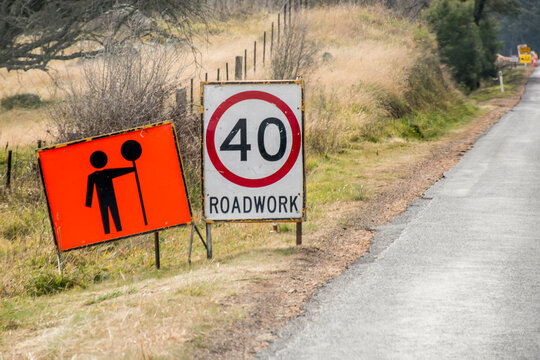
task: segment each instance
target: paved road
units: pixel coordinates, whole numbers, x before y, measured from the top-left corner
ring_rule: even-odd
[[[306,314],[291,322],[267,351],[257,354],[262,359],[540,359],[540,70],[531,79],[520,104],[502,118],[446,176],[428,191],[423,198],[412,204],[407,212],[379,230],[370,254],[362,258],[347,271],[320,291],[307,309]]]

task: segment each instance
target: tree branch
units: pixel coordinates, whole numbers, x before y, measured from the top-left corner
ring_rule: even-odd
[[[193,22],[199,22],[206,24],[205,10],[200,1],[194,0],[157,0],[151,1],[123,0],[119,6],[117,0],[3,0],[0,5],[0,68],[4,67],[10,70],[46,69],[50,60],[66,60],[98,54],[94,46],[114,47],[124,44],[127,40],[141,39],[146,36],[164,39],[173,37],[183,41],[191,46],[193,42]],[[88,41],[88,50],[79,50],[66,54],[71,48],[82,40]],[[159,24],[154,18],[162,20]]]

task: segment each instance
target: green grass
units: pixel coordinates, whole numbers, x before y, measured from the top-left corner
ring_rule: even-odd
[[[460,126],[469,122],[478,112],[478,108],[466,103],[455,105],[447,109],[430,111],[422,110],[406,116],[400,120],[397,130],[400,137],[406,139],[431,140],[435,140],[440,138],[445,135],[450,131]]]
[[[69,289],[81,284],[77,282],[77,280],[68,276],[60,275],[59,272],[53,273],[50,268],[46,271],[37,273],[29,277],[24,286],[27,292],[29,292],[31,296],[39,296],[58,292]]]
[[[379,143],[398,138],[406,140],[427,141],[436,140],[462,125],[466,124],[475,117],[478,113],[479,108],[468,101],[459,99],[452,104],[445,103],[440,106],[426,107],[412,110],[397,118],[387,118],[379,119],[369,124],[361,130],[360,137],[351,137],[352,142],[365,141]]]
[[[30,109],[37,108],[43,104],[39,96],[39,95],[27,93],[21,93],[23,94],[18,94],[2,98],[0,101],[0,105],[7,110],[12,110],[10,109],[17,108]]]
[[[503,76],[504,94],[500,90],[500,84],[498,79],[490,79],[484,80],[480,88],[470,93],[468,98],[479,102],[486,101],[497,98],[503,98],[508,96],[514,94],[523,80],[525,68],[520,67],[513,69],[503,69]]]
[[[104,301],[116,298],[121,296],[124,294],[120,291],[113,291],[113,292],[101,295],[94,298],[86,302],[85,305],[91,305],[103,302]]]
[[[278,224],[278,231],[281,232],[286,232],[293,231],[294,227],[295,226],[287,223],[282,223],[284,224]]]
[[[355,152],[345,151],[339,154],[327,156],[321,156],[310,160],[317,162],[317,166],[313,168],[308,177],[307,196],[307,202],[310,207],[322,206],[331,202],[338,201],[363,200],[367,198],[366,190],[356,175],[352,175],[362,166],[360,160]]]

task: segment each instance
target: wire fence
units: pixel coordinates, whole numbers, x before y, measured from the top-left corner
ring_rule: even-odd
[[[21,147],[10,148],[8,143],[4,148],[0,150],[0,188],[8,189],[19,188],[35,188],[40,186],[40,179],[39,168],[36,155],[35,150],[30,147],[21,148]],[[42,146],[45,144],[41,141],[38,141],[38,146]]]
[[[202,73],[198,79],[191,78],[177,94],[177,103],[189,104],[189,111],[193,112],[199,105],[197,93],[198,87],[196,80],[205,81],[218,81],[245,80],[249,78],[256,78],[258,72],[263,75],[262,70],[271,63],[274,52],[284,38],[285,34],[302,11],[310,8],[321,1],[311,0],[286,0],[281,3],[269,0],[258,6],[259,11],[262,6],[270,11],[275,11],[274,19],[260,36],[256,36],[252,44],[231,57],[231,61],[225,63],[216,69]],[[244,0],[214,1],[208,0],[206,5],[219,11],[227,7],[247,6],[250,1]]]

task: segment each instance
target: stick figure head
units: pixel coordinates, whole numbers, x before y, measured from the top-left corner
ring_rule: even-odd
[[[108,160],[107,156],[104,152],[100,151],[95,151],[90,157],[90,162],[94,168],[102,168],[107,164]]]
[[[142,153],[142,148],[140,144],[136,141],[134,140],[129,140],[125,142],[124,143],[121,148],[121,153],[122,155],[126,160],[133,161],[137,160],[141,155]]]

